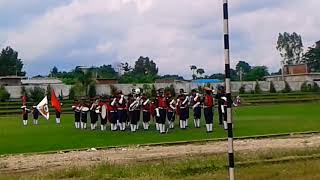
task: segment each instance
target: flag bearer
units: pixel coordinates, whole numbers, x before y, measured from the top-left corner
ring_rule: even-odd
[[[36,106],[33,106],[32,108],[33,122],[34,125],[38,125],[39,111]]]

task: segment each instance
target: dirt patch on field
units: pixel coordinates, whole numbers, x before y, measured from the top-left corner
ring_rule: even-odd
[[[77,166],[85,166],[92,165],[103,162],[124,163],[130,161],[145,161],[172,158],[178,158],[195,155],[208,154],[214,154],[225,153],[227,150],[227,141],[218,141],[216,142],[211,142],[182,145],[164,146],[148,146],[134,147],[100,150],[91,149],[86,151],[74,151],[66,153],[30,155],[14,155],[0,158],[0,173],[24,172],[45,169],[61,168]],[[267,151],[271,149],[297,149],[310,147],[311,148],[320,147],[320,134],[313,135],[299,135],[287,137],[283,137],[268,139],[254,139],[236,140],[234,143],[235,152],[246,151]]]

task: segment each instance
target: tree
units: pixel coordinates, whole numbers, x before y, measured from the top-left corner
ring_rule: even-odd
[[[295,33],[290,34],[286,32],[282,33],[284,34],[279,33],[276,50],[277,49],[279,51],[282,58],[282,64],[285,65],[296,64],[300,64],[301,62],[301,58],[303,50],[303,45],[301,36],[294,32]]]
[[[10,93],[6,90],[4,86],[0,86],[0,101],[3,102],[7,100],[9,100],[10,96]]]
[[[308,64],[308,65],[312,72],[320,72],[320,48],[314,47],[309,47],[308,51],[304,54],[303,59],[302,61],[307,64]]]
[[[260,85],[258,81],[256,81],[256,83],[254,93],[256,94],[260,94],[262,91],[260,87]]]
[[[312,92],[320,92],[320,88],[318,84],[315,82],[313,83]]]
[[[197,70],[197,66],[193,65],[191,65],[190,68],[192,72],[192,77],[194,81],[196,78],[195,71]]]
[[[268,76],[269,75],[268,70],[269,69],[265,66],[255,66],[257,67],[253,67],[252,69],[245,77],[246,80],[249,81],[263,80],[265,76]]]
[[[18,58],[18,52],[17,52],[10,47],[9,46],[4,49],[2,49],[0,56],[0,76],[8,76],[12,75],[25,76],[26,73],[22,71],[23,65],[23,64],[22,60]]]
[[[111,66],[113,65],[102,65],[104,66],[99,66],[101,67],[97,68],[97,73],[99,78],[115,78],[117,77],[117,73],[113,67]]]
[[[199,68],[196,70],[197,74],[199,74],[201,78],[202,76],[205,72],[203,68]]]
[[[75,88],[73,87],[72,86],[69,92],[69,99],[72,100],[75,98]]]
[[[158,69],[156,65],[153,60],[150,60],[149,57],[146,57],[140,56],[138,60],[135,63],[135,65],[133,71],[135,74],[144,75],[149,75],[156,76],[158,73]]]
[[[215,73],[217,74],[212,74],[212,75],[208,77],[211,79],[215,79],[224,80],[225,79],[225,75],[221,73]]]
[[[285,86],[283,90],[281,91],[284,93],[290,93],[292,90],[290,86],[286,80],[285,82]]]
[[[271,80],[270,82],[270,87],[269,92],[272,93],[276,93],[277,92],[273,82]]]
[[[239,94],[245,94],[245,85],[241,85],[241,87],[239,89]]]
[[[55,65],[51,71],[51,76],[53,77],[57,77],[57,76],[59,72],[57,67]]]
[[[96,95],[96,88],[95,84],[90,84],[89,87],[88,94],[90,98],[94,98]]]
[[[133,69],[132,68],[131,66],[129,66],[128,62],[124,62],[126,63],[121,63],[121,70],[123,70],[125,72],[129,72]]]
[[[29,90],[30,97],[34,103],[38,103],[39,102],[44,98],[46,94],[46,90],[40,87],[34,87],[34,88]]]
[[[240,76],[244,76],[251,71],[251,66],[249,65],[250,64],[244,61],[239,61],[237,65],[236,66],[236,71],[239,76],[240,77]],[[240,78],[238,79],[240,80]]]

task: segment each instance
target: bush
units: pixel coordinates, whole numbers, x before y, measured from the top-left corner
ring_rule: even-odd
[[[51,96],[51,86],[49,84],[47,87],[46,94],[49,99]]]
[[[258,81],[256,81],[256,83],[254,93],[257,94],[261,94],[262,90],[261,89]]]
[[[272,93],[277,93],[277,92],[275,88],[274,84],[271,80],[270,85],[270,87],[269,92]]]
[[[10,96],[10,93],[6,90],[4,86],[1,86],[0,89],[0,101],[3,102],[7,100],[9,100]]]
[[[46,90],[40,87],[34,87],[34,88],[29,90],[30,97],[33,102],[36,103],[41,101],[46,95]]]
[[[310,92],[310,88],[309,90],[307,82],[306,80],[301,86],[301,89],[300,87],[301,92]]]
[[[164,91],[166,92],[164,93],[170,93],[174,98],[176,95],[175,90],[173,84],[172,84],[168,87],[166,87]]]
[[[110,87],[111,95],[114,96],[116,95],[118,90],[114,85],[110,85]]]
[[[152,91],[152,89],[150,85],[148,84],[143,84],[143,90],[144,94],[148,97],[151,97]]]
[[[89,87],[88,94],[90,98],[94,98],[96,95],[96,88],[95,84],[90,84]]]
[[[151,89],[151,93],[152,97],[156,97],[157,93],[157,91],[154,84],[153,84]]]
[[[314,82],[312,89],[312,92],[320,92],[320,88],[318,84]]]
[[[245,85],[241,85],[241,87],[239,89],[239,94],[245,94],[246,93],[245,90]]]
[[[281,91],[284,93],[288,93],[292,92],[292,90],[290,86],[286,80],[285,82],[285,86],[283,90]]]
[[[75,90],[74,86],[72,86],[69,92],[69,99],[73,100],[75,97]]]

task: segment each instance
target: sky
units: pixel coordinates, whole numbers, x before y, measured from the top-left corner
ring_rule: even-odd
[[[19,56],[24,62],[24,68],[28,76],[46,75],[54,65],[60,70],[68,71],[78,65],[89,66],[99,66],[105,64],[111,64],[115,66],[121,62],[128,62],[132,64],[141,56],[147,56],[158,64],[160,74],[178,74],[187,78],[191,77],[190,65],[195,65],[200,68],[204,68],[208,75],[224,71],[222,4],[222,0],[58,0],[0,0],[0,48],[10,46],[19,52]],[[271,72],[278,71],[281,58],[276,48],[277,37],[280,32],[296,32],[302,36],[303,43],[306,49],[320,39],[320,12],[319,14],[320,0],[229,0],[231,61],[233,68],[239,60],[248,61],[252,66],[266,65]]]

